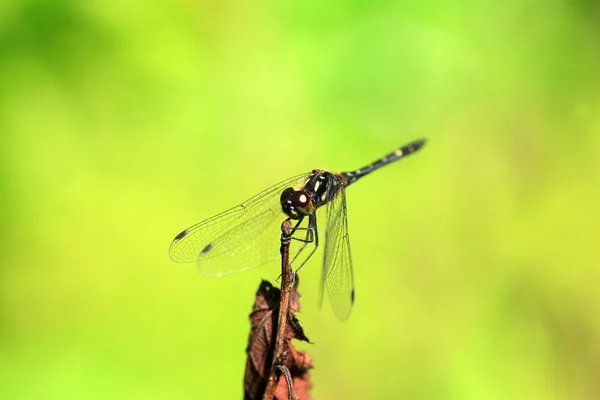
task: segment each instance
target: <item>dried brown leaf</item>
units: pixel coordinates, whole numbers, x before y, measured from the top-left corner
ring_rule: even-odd
[[[257,400],[262,398],[271,373],[277,328],[280,296],[280,290],[272,285],[267,281],[262,281],[257,292],[252,313],[250,314],[251,330],[248,341],[245,381],[245,400]],[[296,398],[303,400],[311,399],[309,393],[311,386],[308,371],[312,366],[311,357],[305,352],[297,352],[291,342],[291,338],[309,342],[295,314],[299,309],[299,295],[297,290],[299,282],[297,277],[292,289],[290,299],[290,310],[288,314],[288,321],[285,332],[284,345],[284,351],[285,357],[277,362],[289,370],[293,385]],[[274,397],[279,400],[288,400],[288,390],[286,382],[282,377],[279,381]]]

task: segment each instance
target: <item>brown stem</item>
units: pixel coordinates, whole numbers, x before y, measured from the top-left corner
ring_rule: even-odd
[[[288,392],[288,400],[296,400],[299,399],[295,397],[294,392],[293,380],[289,371],[285,366],[281,365],[278,365],[274,366],[285,378],[287,384]]]
[[[269,381],[262,400],[272,400],[279,380],[276,367],[283,358],[285,333],[290,301],[290,292],[293,282],[293,274],[289,262],[289,248],[291,240],[291,234],[292,224],[290,220],[287,220],[282,223],[281,230],[282,230],[280,251],[282,259],[282,272],[281,293],[279,310],[277,335],[275,343],[275,349],[273,355],[273,363]]]

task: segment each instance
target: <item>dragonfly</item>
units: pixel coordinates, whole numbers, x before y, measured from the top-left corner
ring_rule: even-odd
[[[172,241],[169,252],[173,261],[184,263],[196,262],[199,274],[207,276],[221,276],[248,270],[280,258],[279,248],[281,232],[279,226],[284,219],[297,221],[292,229],[291,264],[298,271],[315,252],[319,245],[319,225],[317,221],[317,210],[324,207],[326,211],[324,222],[325,241],[318,303],[320,308],[326,288],[334,314],[342,321],[349,317],[355,300],[353,268],[348,230],[346,199],[346,188],[373,171],[412,154],[424,146],[426,139],[420,139],[403,146],[374,162],[354,171],[337,173],[319,169],[291,177],[272,186],[234,207],[183,230]]]

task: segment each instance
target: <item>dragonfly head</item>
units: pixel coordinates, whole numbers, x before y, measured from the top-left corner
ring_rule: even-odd
[[[282,193],[280,201],[283,212],[291,218],[294,219],[300,219],[308,215],[314,211],[314,206],[311,198],[307,192],[303,190],[295,190],[292,188],[287,188]]]

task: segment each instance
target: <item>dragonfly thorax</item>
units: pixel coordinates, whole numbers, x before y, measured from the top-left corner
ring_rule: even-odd
[[[292,188],[287,188],[282,192],[280,201],[281,203],[282,211],[292,219],[301,219],[314,211],[314,206],[311,198],[307,191],[303,190],[295,190]]]

